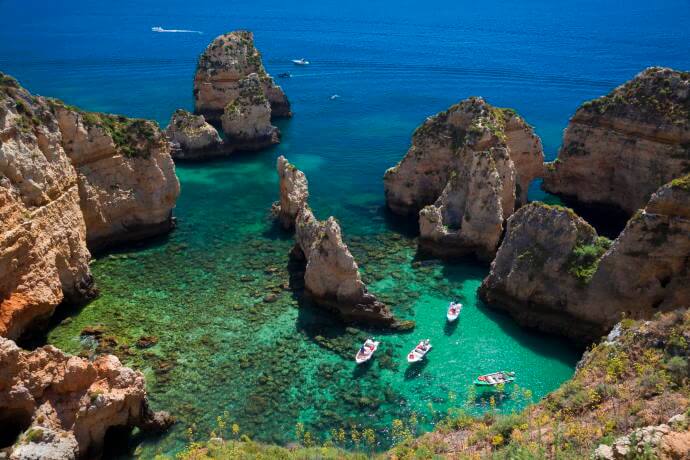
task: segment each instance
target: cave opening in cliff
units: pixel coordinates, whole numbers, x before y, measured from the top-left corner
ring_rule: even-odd
[[[104,438],[101,455],[101,459],[112,459],[132,456],[134,452],[136,442],[134,442],[137,432],[133,436],[133,431],[130,426],[122,425],[118,425],[109,427],[106,432]],[[94,452],[94,454],[100,454],[95,452]]]
[[[12,446],[23,432],[28,429],[31,423],[31,413],[17,409],[0,409],[0,449]]]

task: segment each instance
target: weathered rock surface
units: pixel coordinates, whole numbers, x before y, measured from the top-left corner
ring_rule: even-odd
[[[170,144],[154,122],[114,115],[78,111],[53,100],[52,104],[62,136],[64,149],[78,175],[80,202],[86,225],[88,246],[92,251],[101,250],[119,243],[139,240],[170,231],[174,224],[172,213],[180,189],[170,152]]]
[[[630,318],[647,318],[659,311],[671,310],[690,305],[690,189],[690,175],[661,187],[652,197],[646,208],[631,218],[623,231],[613,243],[597,236],[593,228],[569,210],[538,204],[527,205],[509,219],[506,235],[491,266],[491,271],[480,287],[480,297],[488,303],[508,311],[519,321],[533,327],[587,341],[597,338],[605,333],[624,315]]]
[[[137,426],[143,429],[165,429],[173,422],[166,413],[153,413],[148,406],[143,375],[121,365],[118,359],[111,355],[100,356],[93,362],[66,354],[51,346],[46,346],[31,352],[23,351],[10,340],[0,337],[0,410],[4,415],[9,414],[16,423],[28,427],[10,454],[11,459],[59,458],[94,457],[101,452],[106,431],[113,426]]]
[[[268,100],[264,95],[260,80],[257,74],[251,74],[238,82],[238,96],[231,102],[226,105],[221,119],[223,130],[227,137],[226,142],[238,150],[258,150],[279,142],[279,130],[271,124],[271,108]]]
[[[19,337],[33,321],[49,317],[61,301],[80,302],[95,296],[95,290],[89,268],[89,249],[99,249],[120,241],[129,241],[170,229],[172,224],[171,211],[180,190],[167,144],[156,126],[147,121],[78,111],[59,102],[31,95],[10,77],[0,74],[0,335],[15,338]]]
[[[35,98],[10,78],[0,73],[0,336],[19,337],[31,322],[50,316],[58,304],[67,296],[74,301],[84,301],[95,294],[89,266],[90,255],[86,245],[86,227],[80,207],[78,176],[62,146],[62,137],[56,120],[45,101]]]
[[[358,266],[343,239],[340,226],[333,216],[324,221],[317,220],[307,202],[309,196],[306,176],[282,156],[277,159],[277,169],[280,180],[280,203],[273,206],[280,223],[287,229],[295,228],[296,245],[291,252],[291,259],[299,266],[300,276],[303,269],[304,288],[314,303],[337,313],[344,321],[361,323],[372,326],[399,328],[410,328],[414,325],[409,322],[398,322],[388,307],[369,292],[362,281]]]
[[[164,132],[173,145],[171,152],[173,159],[178,160],[192,160],[210,158],[221,155],[230,153],[232,149],[224,144],[217,131],[213,126],[207,123],[203,115],[194,115],[182,109],[178,109],[174,113],[168,126]]]
[[[387,205],[393,212],[403,215],[414,215],[420,211],[420,247],[440,257],[449,257],[473,253],[484,259],[490,259],[495,252],[503,227],[503,220],[512,214],[515,208],[526,202],[529,183],[542,174],[543,152],[540,140],[529,125],[511,110],[492,107],[480,98],[469,98],[445,111],[427,119],[414,133],[411,147],[399,164],[387,170],[384,179]]]
[[[576,111],[565,132],[563,143],[556,161],[548,165],[543,187],[547,191],[564,196],[575,204],[605,206],[620,208],[629,215],[644,206],[656,189],[674,178],[690,172],[690,73],[654,67],[645,70],[607,95],[584,104]]]
[[[223,128],[229,141],[237,141],[237,148],[248,149],[257,149],[278,141],[278,130],[269,124],[272,117],[291,117],[290,104],[282,90],[267,73],[261,61],[261,55],[254,45],[253,33],[246,31],[235,31],[218,37],[212,41],[200,57],[197,68],[194,85],[195,109],[196,113],[204,115],[210,122],[223,122]],[[256,144],[251,143],[251,139],[256,139]]]
[[[307,206],[307,202],[309,194],[308,189],[308,183],[305,174],[290,163],[282,154],[277,160],[276,166],[279,178],[280,194],[280,201],[274,205],[274,212],[277,216],[282,226],[287,230],[294,228],[295,222],[298,214],[301,209]]]

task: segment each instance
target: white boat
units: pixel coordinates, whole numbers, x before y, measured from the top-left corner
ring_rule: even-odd
[[[340,98],[340,95],[336,94],[333,95],[329,97],[331,98],[329,99],[334,100]]]
[[[451,302],[448,309],[447,314],[447,319],[450,323],[451,322],[455,321],[459,316],[462,309],[462,305],[461,303]]]
[[[410,363],[414,363],[422,360],[429,351],[431,350],[432,346],[430,343],[429,339],[425,339],[420,342],[407,356],[407,361]]]
[[[296,59],[292,60],[293,63],[297,65],[308,65],[309,63],[310,62],[306,60],[303,58],[299,58],[301,59]]]
[[[356,355],[355,360],[357,364],[361,364],[370,360],[380,344],[381,343],[372,339],[367,339],[362,346],[358,351]]]

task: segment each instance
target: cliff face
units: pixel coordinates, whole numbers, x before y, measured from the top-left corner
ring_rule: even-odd
[[[410,328],[413,324],[398,322],[388,307],[370,294],[361,279],[358,266],[347,246],[343,241],[340,226],[333,216],[324,221],[317,220],[307,203],[308,193],[306,176],[281,156],[276,163],[280,182],[280,202],[273,207],[281,223],[286,229],[295,228],[296,245],[291,253],[291,257],[303,271],[305,290],[313,302],[338,314],[344,321],[361,323],[370,326],[400,328]]]
[[[276,213],[280,222],[284,229],[289,230],[294,228],[296,218],[300,210],[307,206],[307,202],[309,194],[308,189],[308,183],[305,174],[290,163],[282,154],[277,160],[276,166],[279,178],[280,194],[280,200],[274,207],[274,213]]]
[[[171,155],[174,160],[191,160],[208,158],[220,155],[226,153],[230,153],[231,149],[224,145],[216,129],[206,121],[203,115],[194,115],[182,109],[177,109],[173,115],[168,126],[164,132],[172,144]]]
[[[240,143],[251,146],[250,139],[256,137],[258,142],[253,148],[257,148],[277,142],[277,128],[270,126],[270,118],[291,116],[290,105],[282,90],[267,73],[261,61],[261,55],[254,45],[253,33],[245,31],[235,31],[218,37],[211,42],[199,59],[194,84],[195,111],[205,116],[208,121],[223,121],[223,128],[229,139],[237,138]],[[273,141],[266,144],[266,138]]]
[[[15,338],[19,337],[31,322],[48,317],[65,298],[72,302],[84,301],[96,295],[88,265],[90,258],[89,249],[99,249],[120,241],[128,241],[169,230],[172,222],[170,213],[180,189],[167,145],[160,132],[151,122],[107,115],[82,112],[53,100],[31,95],[10,78],[0,73],[0,256],[0,335]]]
[[[537,204],[528,205],[509,219],[508,230],[487,277],[480,288],[480,295],[487,303],[509,311],[519,322],[550,332],[554,332],[585,341],[594,340],[606,332],[624,315],[629,318],[647,318],[658,312],[690,305],[690,182],[690,176],[685,176],[662,187],[652,196],[646,208],[631,218],[623,231],[613,243],[598,237],[593,229],[570,211]]]
[[[620,208],[630,215],[645,205],[654,191],[663,184],[690,171],[690,73],[661,68],[649,68],[605,96],[583,104],[570,120],[557,160],[547,166],[544,189],[583,204],[605,205]]]
[[[170,153],[170,145],[155,123],[147,120],[132,119],[121,116],[77,111],[54,101],[53,107],[62,136],[65,151],[77,173],[79,187],[80,203],[86,224],[88,245],[91,250],[101,250],[118,243],[138,240],[170,231],[173,226],[172,210],[179,194],[179,185]]]
[[[118,359],[111,355],[100,356],[93,362],[66,354],[49,345],[31,352],[23,351],[10,340],[0,337],[0,409],[4,423],[15,423],[14,429],[20,426],[27,429],[9,455],[13,459],[57,458],[66,459],[79,457],[92,458],[100,454],[107,429],[113,426],[137,426],[146,430],[167,428],[173,420],[165,413],[153,413],[148,406],[143,375],[121,365]],[[6,415],[12,418],[12,422],[5,419]]]
[[[17,338],[32,321],[50,316],[55,308],[66,296],[75,301],[83,301],[94,295],[93,281],[89,269],[90,254],[86,246],[86,227],[80,207],[78,176],[62,146],[62,137],[56,120],[45,101],[32,96],[9,77],[0,74],[0,336]]]
[[[387,205],[393,212],[404,215],[414,215],[420,211],[420,247],[442,257],[474,253],[484,259],[490,259],[495,252],[503,227],[503,220],[512,214],[515,208],[526,202],[529,183],[541,175],[543,159],[542,144],[529,125],[511,110],[492,107],[480,98],[470,98],[435,116],[431,117],[415,131],[411,148],[398,165],[386,171],[384,181]]]

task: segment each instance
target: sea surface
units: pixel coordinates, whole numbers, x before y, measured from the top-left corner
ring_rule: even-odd
[[[282,144],[269,150],[211,162],[176,165],[183,190],[175,210],[179,226],[170,236],[98,256],[92,268],[103,295],[82,309],[63,309],[46,342],[85,356],[108,350],[146,374],[152,406],[173,412],[180,420],[168,434],[158,438],[139,437],[107,446],[111,456],[152,458],[156,453],[175,453],[191,440],[207,438],[220,417],[254,439],[282,443],[294,441],[297,422],[321,442],[332,436],[331,430],[375,428],[380,449],[389,445],[392,420],[402,419],[417,432],[431,429],[450,407],[462,407],[474,413],[517,410],[531,400],[541,398],[571,376],[580,352],[566,341],[522,330],[509,318],[482,306],[475,293],[489,267],[473,262],[447,264],[417,259],[414,226],[391,217],[384,209],[382,174],[405,154],[414,128],[429,116],[468,96],[481,95],[493,104],[515,108],[541,135],[548,158],[554,159],[569,117],[581,102],[602,95],[651,64],[690,70],[690,4],[686,0],[644,1],[444,1],[418,2],[384,0],[256,1],[0,1],[0,70],[14,76],[33,93],[57,97],[85,109],[152,118],[165,127],[175,108],[192,109],[192,82],[197,57],[215,36],[234,29],[252,29],[269,73],[291,72],[294,78],[279,80],[293,105],[294,118],[280,121]],[[417,321],[417,328],[408,334],[377,334],[382,345],[371,365],[356,368],[352,355],[369,332],[343,326],[284,287],[292,237],[273,226],[268,212],[278,193],[275,157],[284,153],[309,178],[312,206],[320,219],[335,215],[372,291],[390,304],[399,316]],[[504,396],[473,392],[471,382],[479,374],[496,370],[515,370],[519,387],[506,389]],[[422,338],[430,338],[434,347],[423,366],[408,367],[404,355]],[[445,309],[452,298],[466,305],[456,326],[445,325]],[[202,31],[198,33],[152,33],[154,27]],[[311,65],[297,68],[289,60],[304,56]],[[536,184],[531,189],[531,199],[544,199]],[[264,302],[269,293],[277,293],[277,302]]]

